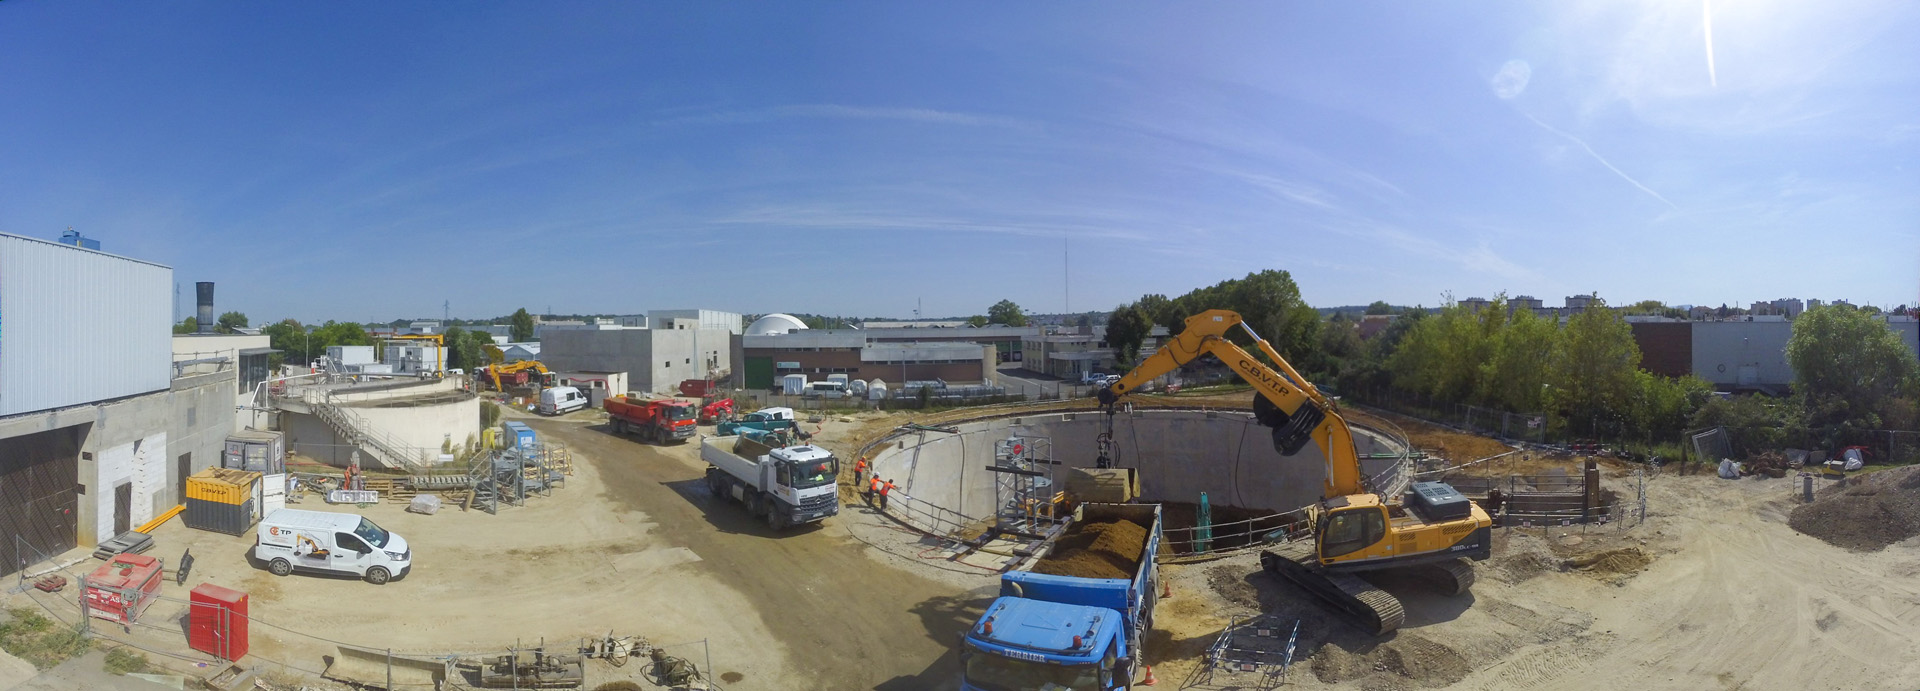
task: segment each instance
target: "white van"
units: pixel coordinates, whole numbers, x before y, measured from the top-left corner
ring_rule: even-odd
[[[846,383],[829,380],[809,383],[802,396],[806,398],[817,398],[836,399],[844,397],[846,393]]]
[[[590,400],[587,394],[576,387],[567,386],[542,389],[537,409],[539,413],[545,415],[557,415],[588,407]]]
[[[293,509],[278,509],[259,522],[254,557],[267,563],[268,570],[276,576],[286,576],[296,569],[310,571],[354,574],[376,585],[407,575],[411,565],[410,547],[405,539],[358,515]]]

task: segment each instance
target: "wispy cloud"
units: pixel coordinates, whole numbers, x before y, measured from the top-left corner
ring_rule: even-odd
[[[724,111],[678,117],[658,121],[654,124],[722,124],[763,122],[799,118],[825,119],[888,120],[942,125],[1020,129],[1037,129],[1038,123],[1003,116],[907,107],[870,107],[833,104],[797,104],[756,109]]]
[[[998,219],[974,210],[967,216],[881,206],[819,202],[769,205],[746,209],[711,219],[713,224],[792,229],[867,231],[910,231],[999,234],[1058,238],[1063,234],[1079,239],[1146,240],[1150,234],[1129,228],[1081,222],[1050,215],[1005,215]]]
[[[1522,115],[1542,128],[1575,143],[1588,153],[1592,158],[1624,180],[1640,190],[1668,205],[1671,209],[1679,209],[1676,205],[1656,191],[1638,181],[1611,163],[1580,138],[1550,125],[1529,114],[1523,112]]]
[[[1711,0],[1703,0],[1703,24],[1706,58],[1710,81],[1710,86],[1717,87],[1717,74],[1714,60],[1715,60],[1713,45]]]
[[[1258,190],[1275,199],[1332,211],[1342,210],[1336,205],[1336,197],[1316,185],[1266,174],[1220,167],[1192,166],[1197,170],[1239,181]]]
[[[1531,67],[1527,61],[1520,59],[1513,59],[1506,62],[1491,80],[1490,84],[1497,96],[1505,101],[1521,96],[1531,80]]]
[[[1352,228],[1334,228],[1338,232],[1367,241],[1379,243],[1401,251],[1454,265],[1470,273],[1495,275],[1511,279],[1540,280],[1542,276],[1536,271],[1516,264],[1497,253],[1488,242],[1482,240],[1470,246],[1446,243],[1430,238],[1418,236],[1396,227],[1380,225]]]

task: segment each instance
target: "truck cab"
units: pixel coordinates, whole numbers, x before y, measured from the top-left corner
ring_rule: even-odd
[[[1128,522],[1143,530],[1137,554],[1123,542],[1130,564],[1114,574],[1127,573],[1129,578],[1054,574],[1084,571],[1074,567],[1060,572],[1061,565],[1074,562],[1073,549],[1057,542],[1043,557],[1022,567],[1052,571],[1017,570],[1002,574],[1000,595],[961,638],[959,652],[962,665],[961,688],[966,691],[1111,691],[1132,688],[1134,671],[1140,663],[1143,638],[1152,626],[1158,572],[1155,560],[1163,537],[1160,505],[1082,503],[1061,538],[1093,530],[1092,524]],[[1093,537],[1093,541],[1130,539],[1122,532]]]
[[[821,520],[838,513],[838,461],[828,450],[812,445],[771,447],[763,441],[746,436],[723,436],[703,439],[701,457],[709,463],[705,479],[714,496],[742,503],[751,515],[764,519],[774,531]]]
[[[1076,600],[1125,606],[1130,582],[1124,579],[1083,579],[1015,571],[1003,579],[1002,595],[989,606],[984,616],[964,635],[961,649],[962,691],[1106,691],[1131,688],[1132,661],[1138,641],[1131,641],[1122,611],[1092,604],[1074,604],[1052,600]]]

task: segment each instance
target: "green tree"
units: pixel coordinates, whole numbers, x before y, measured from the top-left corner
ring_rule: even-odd
[[[1826,431],[1831,442],[1853,441],[1861,430],[1883,428],[1885,413],[1897,405],[1910,408],[1920,371],[1920,363],[1896,333],[1866,311],[1843,305],[1829,305],[1807,310],[1794,321],[1786,352],[1788,363],[1794,369],[1797,392],[1802,397],[1809,426]]]
[[[190,316],[173,326],[172,330],[174,334],[188,334],[195,333],[198,329],[197,317]]]
[[[215,329],[221,333],[238,333],[238,329],[248,327],[249,323],[247,316],[243,313],[236,311],[230,311],[222,314],[218,317]]]
[[[535,331],[534,319],[525,308],[520,308],[510,316],[511,330],[511,341],[516,342],[527,342],[533,340]]]
[[[262,327],[261,332],[270,338],[270,347],[281,351],[283,359],[300,363],[303,367],[315,358],[308,351],[310,339],[307,338],[305,327],[299,321],[288,318]]]
[[[470,372],[474,369],[486,365],[488,361],[483,350],[483,345],[491,343],[491,339],[485,332],[465,330],[458,327],[448,327],[444,334],[445,346],[447,350],[447,367],[453,369],[462,369]]]
[[[1028,322],[1027,317],[1019,306],[1011,301],[1003,299],[989,308],[987,316],[991,323],[1003,324],[1008,326],[1021,327],[1026,326]]]
[[[1183,326],[1184,318],[1191,315],[1180,314],[1175,307],[1174,302],[1165,296],[1158,294],[1148,294],[1140,298],[1135,304],[1148,318],[1151,324],[1167,328],[1172,333],[1177,334]]]
[[[1532,412],[1545,410],[1547,386],[1563,350],[1563,335],[1557,324],[1535,316],[1531,310],[1516,310],[1504,327],[1494,337],[1489,359],[1481,365],[1480,382],[1481,399],[1491,405],[1514,412]]]
[[[1384,301],[1375,301],[1368,305],[1365,311],[1365,315],[1388,315],[1394,313],[1393,307]]]
[[[1636,387],[1635,396],[1629,409],[1632,428],[1641,431],[1644,440],[1648,441],[1676,439],[1688,429],[1687,425],[1693,417],[1712,397],[1713,387],[1710,382],[1695,376],[1668,378],[1639,369],[1636,373]]]
[[[1632,401],[1639,386],[1637,375],[1641,354],[1627,323],[1616,311],[1608,309],[1596,297],[1596,304],[1570,319],[1566,328],[1566,348],[1564,357],[1560,358],[1552,395],[1554,404],[1562,410],[1572,428],[1590,434],[1598,434],[1604,429],[1615,429],[1629,417]]]
[[[1153,326],[1145,311],[1135,304],[1118,306],[1107,319],[1106,338],[1107,343],[1116,350],[1122,362],[1133,362]]]
[[[966,322],[969,326],[977,328],[986,326],[990,323],[988,318],[983,315],[975,315],[968,318]]]

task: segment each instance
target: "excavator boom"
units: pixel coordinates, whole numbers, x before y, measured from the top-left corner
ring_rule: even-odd
[[[1341,418],[1333,402],[1318,391],[1233,311],[1209,310],[1188,319],[1181,334],[1099,394],[1103,404],[1110,405],[1154,379],[1209,353],[1230,367],[1257,390],[1272,410],[1255,409],[1263,424],[1273,423],[1276,447],[1287,456],[1298,452],[1309,439],[1321,449],[1326,461],[1322,499],[1368,492],[1349,426]],[[1281,371],[1268,367],[1244,349],[1225,338],[1237,326],[1253,338],[1254,343]]]

